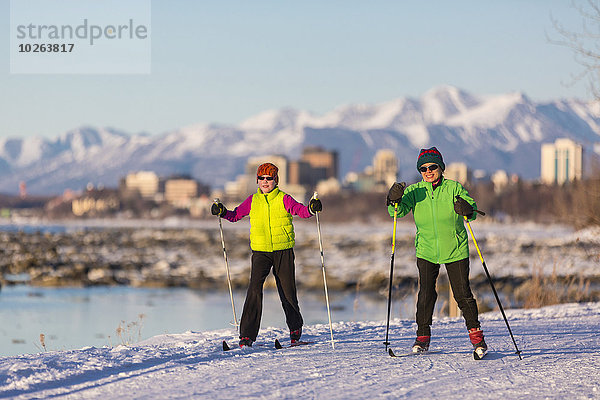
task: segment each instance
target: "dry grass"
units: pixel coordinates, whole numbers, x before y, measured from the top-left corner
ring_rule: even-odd
[[[520,286],[515,292],[515,297],[523,303],[523,308],[539,308],[545,306],[565,303],[589,301],[593,298],[590,288],[590,281],[582,276],[559,277],[554,266],[553,271],[551,275],[544,275],[541,267],[537,265],[533,267],[531,280]]]
[[[121,321],[116,329],[116,333],[120,340],[122,345],[130,345],[141,340],[141,332],[143,325],[143,319],[145,318],[145,314],[138,314],[138,320],[128,323]]]
[[[44,351],[47,351],[45,341],[45,336],[42,332],[39,336],[40,343]]]

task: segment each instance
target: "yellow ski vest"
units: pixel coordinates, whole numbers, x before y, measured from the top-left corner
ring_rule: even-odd
[[[249,217],[250,217],[250,245],[252,250],[259,251],[269,252],[288,249],[294,247],[295,243],[295,235],[292,220],[292,215],[285,209],[283,200],[285,193],[281,191],[276,187],[270,193],[264,194],[258,189],[256,194],[253,195]]]

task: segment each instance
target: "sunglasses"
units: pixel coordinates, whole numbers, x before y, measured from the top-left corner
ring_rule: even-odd
[[[260,177],[262,176],[257,176],[257,180],[265,180],[270,181],[274,180],[274,177],[268,176]]]
[[[437,170],[439,166],[437,164],[433,164],[427,167],[423,166],[419,168],[419,171],[423,173],[428,171],[433,171]]]

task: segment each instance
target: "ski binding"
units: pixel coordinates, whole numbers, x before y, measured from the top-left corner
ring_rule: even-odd
[[[278,349],[288,348],[300,346],[314,343],[315,342],[305,341],[297,341],[289,345],[285,345],[285,346],[280,343],[278,339],[276,339],[275,342],[275,348]]]
[[[487,350],[481,347],[476,349],[473,352],[473,356],[475,360],[481,360],[487,354]]]
[[[414,351],[408,352],[410,353],[398,354],[394,353],[392,349],[390,347],[388,350],[388,354],[392,357],[404,357],[417,355],[421,355],[433,353],[438,353],[441,351],[433,350],[434,351],[429,350],[413,352]]]

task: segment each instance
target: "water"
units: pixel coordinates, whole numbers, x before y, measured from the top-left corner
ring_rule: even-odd
[[[88,346],[114,346],[124,343],[131,344],[159,334],[220,329],[230,329],[235,332],[231,324],[233,320],[229,292],[192,290],[185,288],[142,288],[120,287],[64,288],[45,288],[18,285],[3,287],[0,291],[0,357],[45,351],[39,337],[44,334],[46,351],[76,349]],[[385,298],[364,293],[344,292],[338,293],[329,293],[333,321],[386,321],[387,303]],[[324,293],[299,292],[299,301],[305,324],[310,325],[321,323],[328,324],[328,319]],[[265,290],[262,327],[285,327],[285,319],[276,290]],[[393,302],[393,317],[412,319],[414,315],[414,297]],[[242,309],[245,293],[241,291],[234,294],[238,319]],[[121,334],[116,333],[121,326]]]

